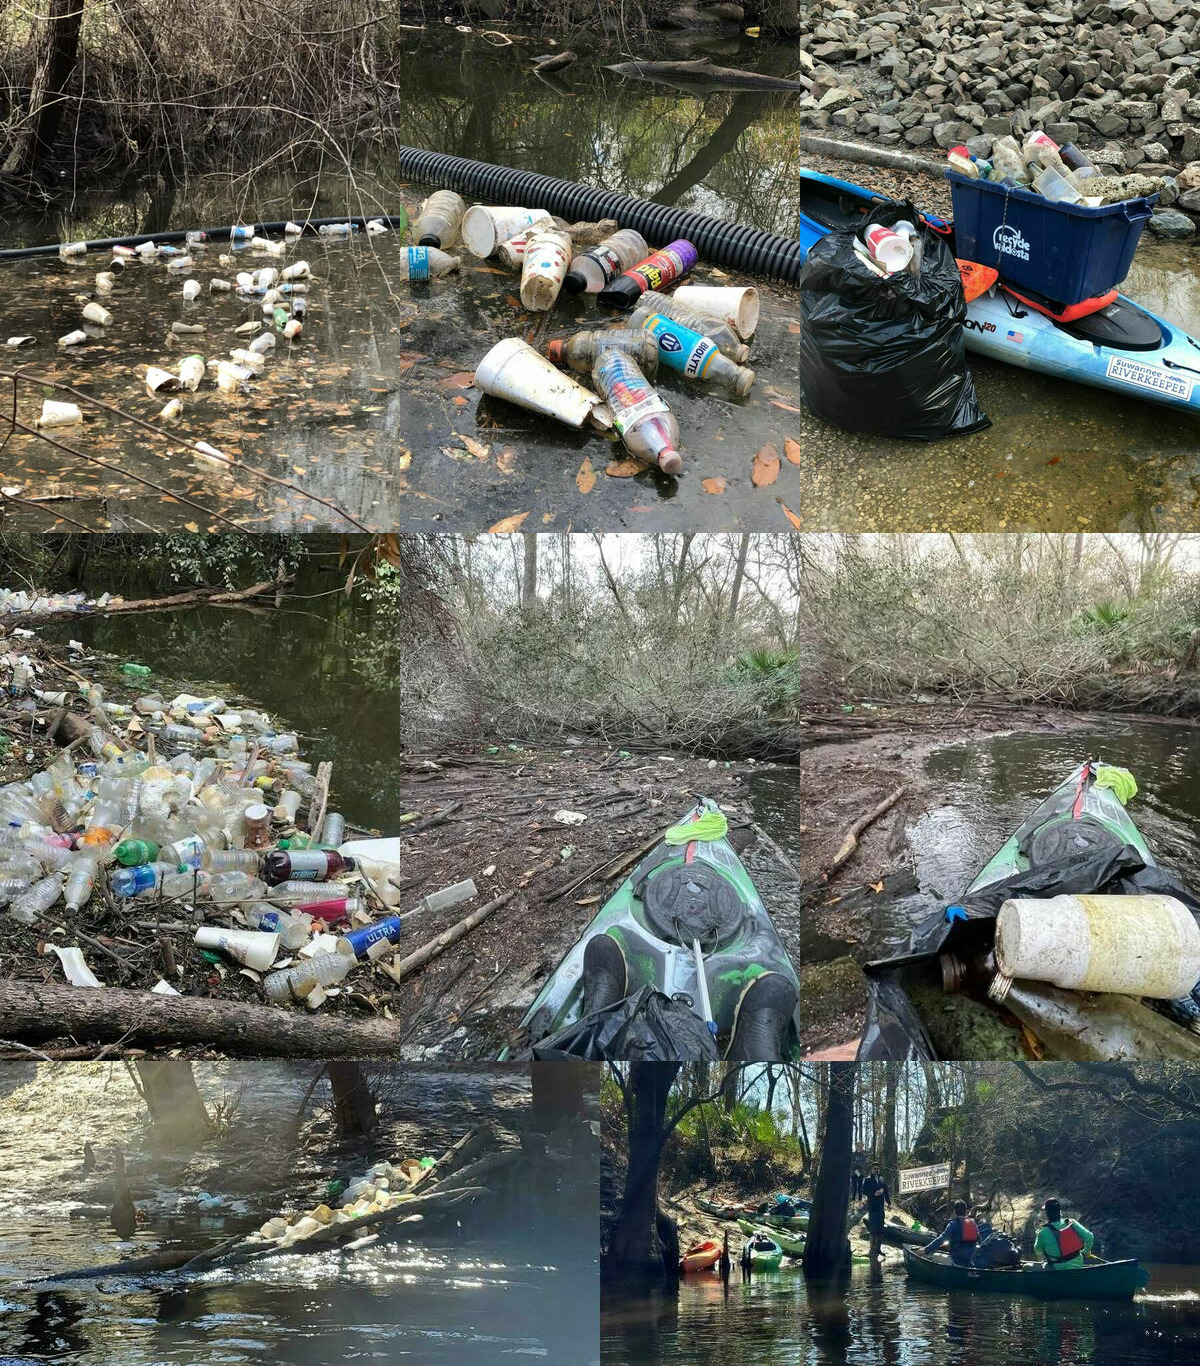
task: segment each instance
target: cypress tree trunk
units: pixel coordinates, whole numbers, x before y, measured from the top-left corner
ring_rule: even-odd
[[[806,1276],[831,1279],[849,1266],[849,1254],[846,1227],[852,1156],[853,1118],[856,1065],[849,1062],[828,1062],[828,1093],[818,1170],[803,1262]]]
[[[378,1118],[375,1102],[360,1063],[348,1061],[329,1061],[328,1070],[333,1095],[335,1119],[338,1135],[343,1138],[371,1135],[377,1126]]]
[[[65,90],[75,69],[84,0],[49,0],[49,9],[35,30],[35,68],[27,114],[0,171],[12,175],[28,174],[50,160],[61,126],[66,103]]]
[[[657,1210],[657,1183],[663,1146],[667,1136],[666,1116],[669,1093],[679,1069],[679,1063],[631,1062],[626,1082],[629,1108],[628,1137],[628,1160],[623,1194],[609,1244],[606,1271],[612,1277],[651,1286],[672,1280],[677,1276],[677,1241],[672,1249],[670,1236],[664,1239]]]
[[[209,1137],[210,1120],[195,1081],[191,1063],[184,1061],[158,1061],[148,1060],[135,1062],[137,1078],[155,1130],[170,1145],[194,1143],[197,1147]]]

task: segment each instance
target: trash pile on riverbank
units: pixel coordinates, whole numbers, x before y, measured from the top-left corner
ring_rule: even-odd
[[[0,814],[1,982],[54,985],[65,980],[84,994],[108,987],[212,1002],[217,1022],[223,1002],[271,1003],[255,1017],[261,1031],[288,1010],[389,1015],[391,956],[401,925],[390,845],[352,827],[328,803],[333,764],[300,758],[300,739],[258,709],[219,697],[156,691],[150,668],[134,661],[115,666],[78,650],[69,665],[44,643],[22,631],[0,658],[5,695],[0,703]],[[441,910],[474,893],[471,887],[426,900],[425,910]],[[61,1035],[73,1033],[70,1019],[62,1020]]]
[[[1133,172],[1163,180],[1159,204],[1200,216],[1200,84],[1195,65],[1200,36],[1200,14],[1195,5],[1166,0],[1078,0],[1074,5],[1010,3],[966,10],[922,0],[874,0],[851,10],[833,0],[816,0],[800,43],[802,68],[815,79],[811,94],[796,103],[800,119],[813,128],[852,131],[883,145],[946,151],[961,143],[980,156],[989,157],[994,141],[1013,133],[1021,141],[1033,127],[1042,128],[1055,142],[1079,145],[1107,176]],[[1177,213],[1156,215],[1156,229],[1168,236],[1192,236],[1196,225]]]
[[[445,1019],[456,1022],[448,1048],[465,1056],[490,1056],[509,1041],[546,976],[640,857],[700,794],[715,798],[729,815],[731,841],[744,848],[762,831],[755,825],[745,784],[751,773],[769,773],[771,764],[725,764],[678,754],[644,753],[580,743],[561,750],[505,743],[488,752],[408,756],[400,829],[401,885],[409,896],[470,876],[490,897],[509,896],[505,909],[472,935],[469,954],[448,955],[398,999],[398,1008],[434,1054],[446,1055]]]

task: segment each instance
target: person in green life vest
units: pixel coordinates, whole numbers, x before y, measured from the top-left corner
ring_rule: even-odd
[[[1075,1220],[1063,1218],[1059,1200],[1050,1199],[1045,1202],[1044,1208],[1046,1223],[1038,1232],[1034,1245],[1034,1253],[1043,1257],[1052,1269],[1069,1269],[1082,1268],[1094,1242],[1094,1235]]]

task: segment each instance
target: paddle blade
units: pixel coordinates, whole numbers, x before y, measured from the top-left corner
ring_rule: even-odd
[[[965,299],[969,303],[978,298],[994,285],[998,279],[998,271],[994,268],[985,266],[956,257],[957,263],[962,280]]]

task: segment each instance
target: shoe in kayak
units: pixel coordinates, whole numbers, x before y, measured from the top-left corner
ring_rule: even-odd
[[[683,1001],[698,1015],[702,1012],[694,943],[698,940],[717,1042],[726,1057],[760,1061],[785,1060],[797,1056],[799,988],[796,973],[754,884],[728,839],[723,836],[678,843],[661,840],[623,882],[550,975],[521,1023],[533,1048],[597,1013],[615,1011],[650,986],[670,1001]],[[706,797],[682,818],[677,829],[721,813],[718,805]]]

